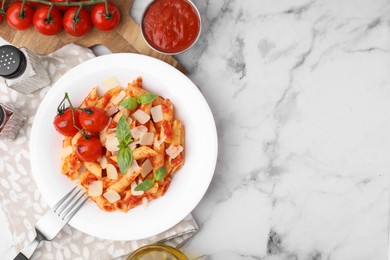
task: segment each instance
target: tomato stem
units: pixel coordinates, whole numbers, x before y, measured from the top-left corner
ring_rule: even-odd
[[[63,115],[65,111],[66,107],[65,109],[65,101],[67,97],[68,94],[66,92],[64,97],[57,108],[57,112],[59,115]]]
[[[74,16],[73,20],[77,22],[80,22],[80,18],[79,15],[81,10],[83,6],[81,5],[80,5]]]
[[[92,5],[100,3],[103,3],[107,0],[92,0],[81,2],[71,2],[68,0],[65,1],[67,2],[52,2],[45,0],[27,0],[27,2],[32,2],[44,4],[48,5],[52,4],[55,6],[79,6]]]
[[[5,16],[5,0],[2,0],[1,5],[0,11],[0,15]]]
[[[89,115],[93,114],[93,110],[89,108],[77,108],[77,109],[87,113]]]
[[[23,0],[22,2],[21,9],[18,15],[19,18],[25,18],[26,16],[24,9],[25,4],[27,0]]]
[[[77,23],[80,23],[80,19],[79,14],[81,10],[83,7],[83,6],[81,3],[73,18],[73,22],[72,27],[74,32],[77,34],[76,27]]]
[[[84,138],[87,140],[90,138],[84,130],[79,128],[76,123],[76,121],[74,111],[77,108],[74,108],[71,102],[67,92],[65,92],[65,95],[59,106],[60,107],[61,105],[62,113],[60,112],[59,108],[57,109],[61,116],[63,114],[66,108],[65,107],[65,101],[68,101],[70,109],[71,109],[72,116],[73,126],[82,133]]]
[[[52,21],[51,13],[54,6],[53,4],[50,4],[50,6],[47,16],[44,20],[44,21],[46,24],[50,24]]]
[[[111,14],[109,9],[108,0],[105,0],[104,2],[106,11],[106,15],[105,16],[107,20],[111,20],[112,18],[112,14]]]

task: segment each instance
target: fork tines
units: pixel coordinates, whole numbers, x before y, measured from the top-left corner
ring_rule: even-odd
[[[54,213],[58,215],[61,219],[66,221],[70,220],[73,216],[81,207],[88,199],[89,197],[88,195],[85,199],[80,202],[81,199],[86,195],[85,191],[80,189],[79,187],[75,187],[69,192],[53,207]]]

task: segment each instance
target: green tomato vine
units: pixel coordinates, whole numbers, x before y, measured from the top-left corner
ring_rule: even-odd
[[[73,21],[74,22],[74,26],[76,26],[76,23],[80,20],[79,15],[79,14],[81,10],[84,6],[95,5],[95,4],[104,3],[105,5],[106,12],[105,17],[109,20],[111,19],[112,15],[110,12],[108,4],[110,2],[107,0],[93,0],[78,2],[72,2],[69,0],[67,0],[63,2],[53,2],[45,0],[21,0],[22,4],[21,9],[19,15],[20,19],[25,17],[24,5],[30,2],[33,3],[39,3],[41,4],[50,6],[47,17],[45,20],[46,23],[50,23],[51,19],[51,12],[54,6],[79,7],[75,14]],[[5,6],[6,0],[1,0],[0,15],[5,16]]]
[[[80,2],[72,2],[69,0],[64,1],[66,2],[52,2],[45,0],[23,0],[22,2],[22,6],[21,11],[19,15],[21,18],[25,16],[24,11],[24,5],[29,2],[34,3],[38,3],[48,5],[51,7],[50,11],[51,10],[53,6],[58,6],[79,7],[79,9],[77,13],[76,14],[75,18],[76,20],[78,16],[77,16],[80,11],[82,7],[101,3],[104,3],[106,8],[106,16],[110,18],[111,14],[108,7],[108,0],[92,0]],[[6,0],[2,0],[2,4],[0,10],[0,15],[4,16],[5,12],[5,4]],[[48,17],[50,17],[50,13],[49,11]]]

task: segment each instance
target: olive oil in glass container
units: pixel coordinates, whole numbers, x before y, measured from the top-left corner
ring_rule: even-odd
[[[190,260],[184,254],[175,248],[173,247],[161,244],[157,244],[153,245],[150,245],[139,248],[126,258],[126,260]]]

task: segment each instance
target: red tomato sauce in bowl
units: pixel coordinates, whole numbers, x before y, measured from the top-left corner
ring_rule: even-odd
[[[147,8],[143,16],[141,28],[143,36],[149,45],[156,50],[165,53],[173,54],[174,53],[179,53],[187,49],[193,45],[199,36],[201,27],[200,16],[196,8],[193,3],[187,0],[154,0]]]

